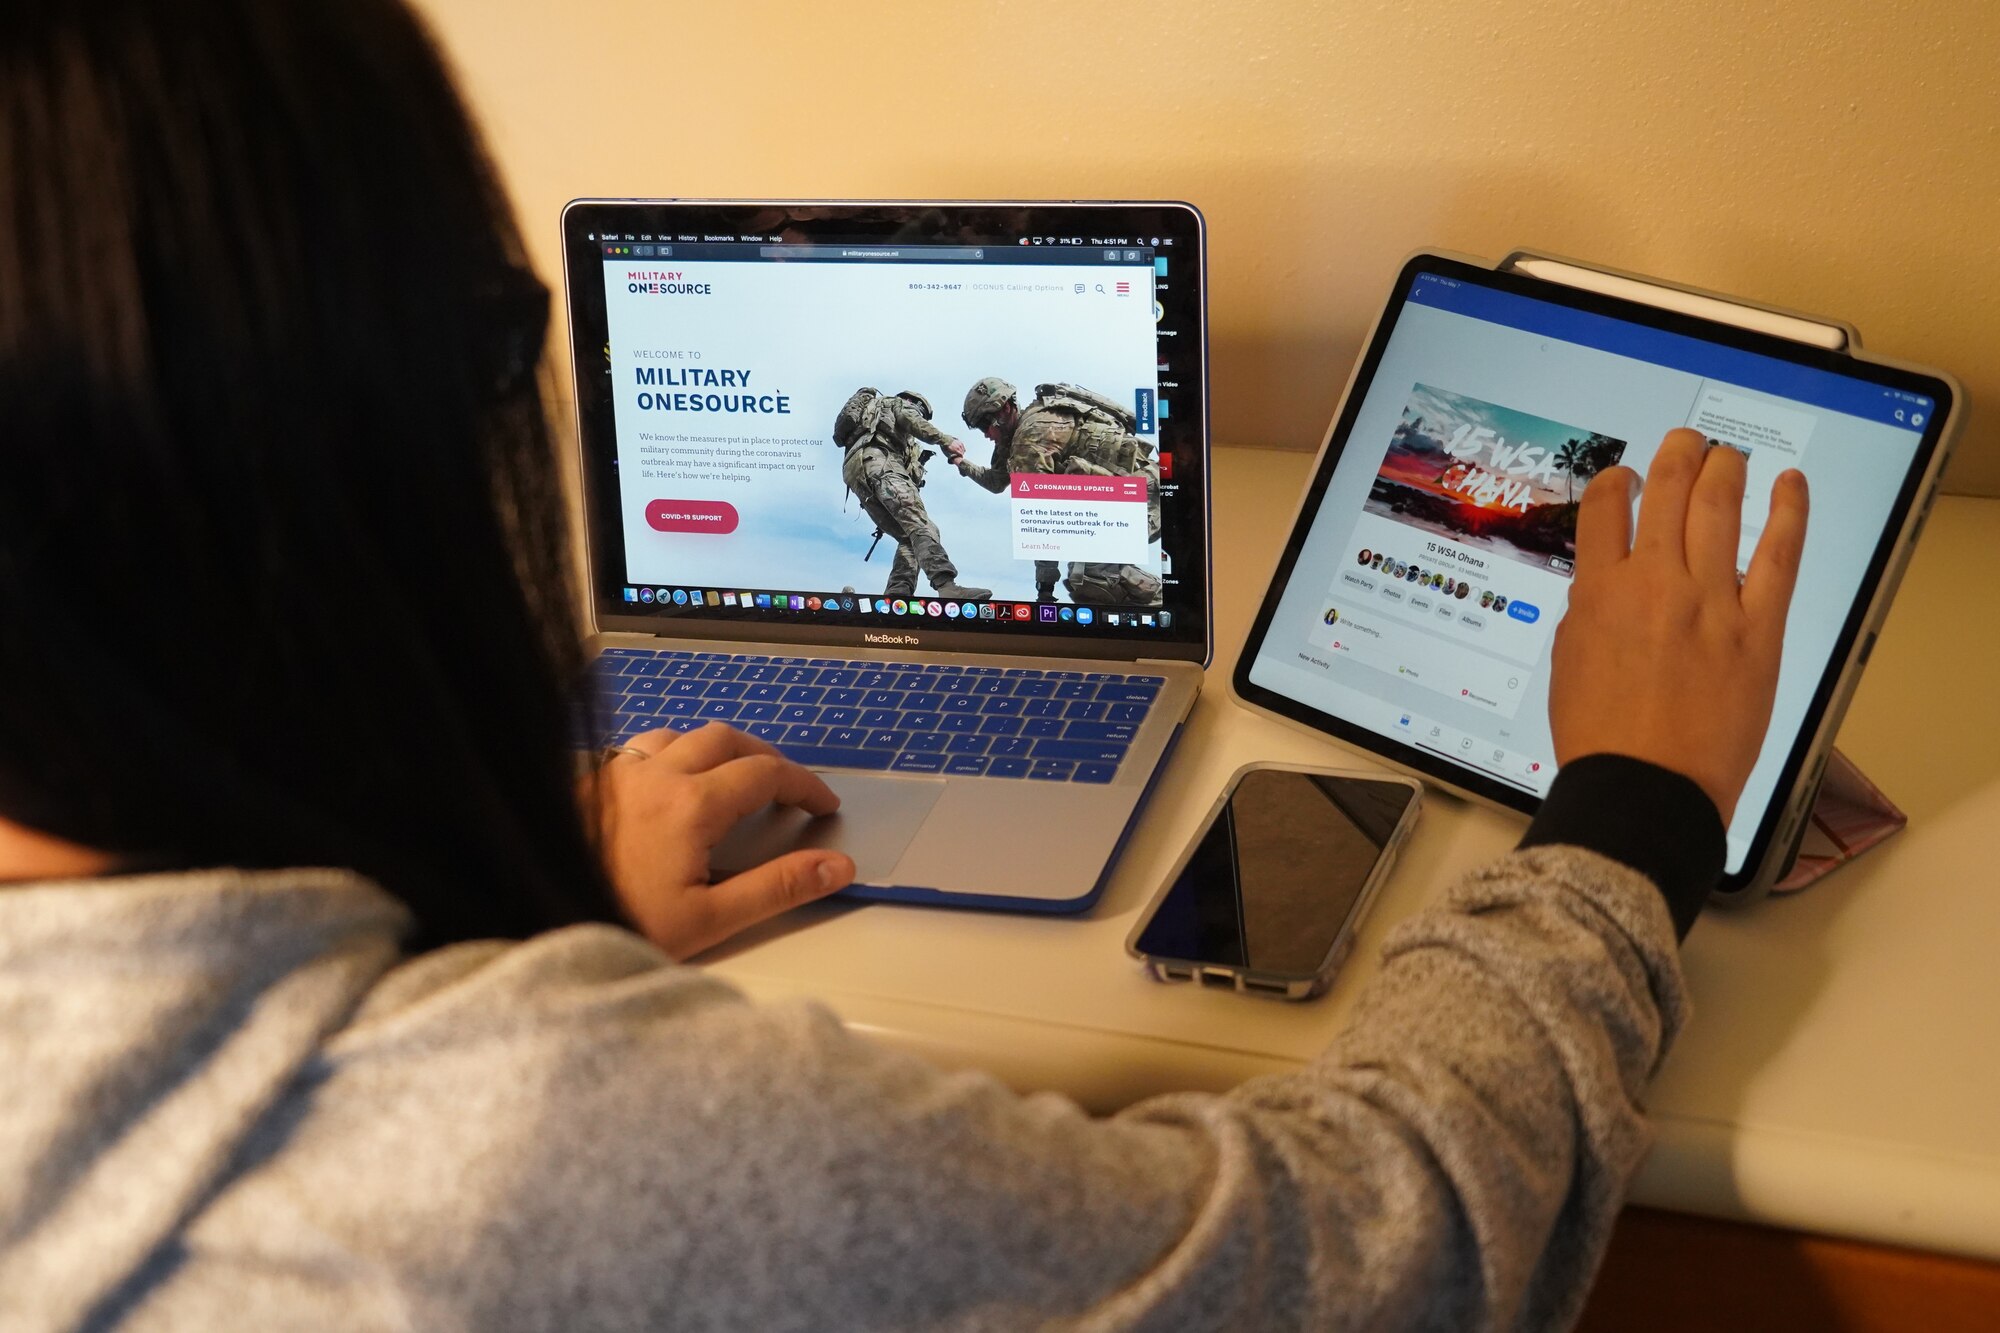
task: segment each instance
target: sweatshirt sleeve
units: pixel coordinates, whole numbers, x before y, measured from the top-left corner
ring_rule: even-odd
[[[1678,799],[1652,772],[1566,767],[1527,846],[1469,875],[1393,932],[1349,1023],[1323,1055],[1293,1073],[1254,1080],[1227,1094],[1157,1097],[1103,1119],[1054,1094],[1019,1095],[982,1073],[950,1072],[866,1038],[809,1001],[754,1005],[702,969],[673,964],[629,932],[579,926],[511,947],[459,948],[381,990],[241,1154],[242,1170],[189,1225],[174,1290],[195,1292],[212,1275],[218,1311],[289,1310],[301,1282],[349,1328],[364,1307],[406,1311],[386,1326],[629,1329],[1479,1330],[1567,1328],[1577,1314],[1648,1136],[1639,1098],[1686,1014],[1669,900],[1719,862],[1720,826],[1651,824],[1704,846],[1662,850],[1663,838],[1565,816],[1564,783]]]
[[[604,927],[575,927],[510,950],[398,1014],[382,1014],[345,1037],[286,1153],[286,1190],[324,1177],[314,1208],[368,1207],[347,1221],[317,1220],[358,1272],[402,1270],[449,1317],[528,1328],[1560,1329],[1575,1316],[1647,1137],[1638,1098],[1683,1016],[1673,928],[1660,890],[1637,870],[1581,847],[1546,846],[1516,852],[1454,885],[1439,904],[1397,927],[1347,1029],[1313,1064],[1221,1095],[1168,1095],[1101,1119],[1054,1095],[1019,1096],[984,1074],[950,1073],[851,1032],[810,1002],[752,1006],[700,970],[668,964],[636,938]],[[354,1184],[355,1162],[389,1164],[367,1191]],[[266,1223],[233,1228],[261,1246],[281,1230]]]

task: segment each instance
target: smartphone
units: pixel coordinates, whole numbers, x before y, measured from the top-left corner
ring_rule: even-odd
[[[1155,977],[1296,1000],[1317,996],[1328,988],[1420,810],[1421,785],[1413,779],[1391,775],[1255,763],[1233,774],[1160,894],[1156,896],[1126,943]]]

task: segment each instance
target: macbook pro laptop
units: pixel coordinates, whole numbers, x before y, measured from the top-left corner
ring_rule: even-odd
[[[593,745],[614,744],[651,728],[731,723],[821,773],[842,799],[841,813],[821,821],[779,809],[745,822],[714,854],[721,874],[799,845],[840,847],[858,862],[853,896],[1038,911],[1082,911],[1092,903],[1196,697],[1211,650],[1204,230],[1198,210],[1181,203],[578,201],[563,210],[562,235],[597,657]]]

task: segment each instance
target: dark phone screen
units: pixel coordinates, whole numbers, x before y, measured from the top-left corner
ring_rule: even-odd
[[[1415,793],[1400,783],[1263,769],[1245,775],[1136,943],[1146,956],[1300,976],[1313,975],[1332,948],[1378,858]]]

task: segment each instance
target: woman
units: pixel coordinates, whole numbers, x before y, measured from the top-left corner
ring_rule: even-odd
[[[710,889],[705,853],[732,819],[775,799],[830,810],[825,785],[726,728],[641,738],[578,803],[565,735],[581,661],[558,473],[534,376],[547,308],[469,125],[425,36],[397,0],[24,0],[0,28],[0,882],[0,1325],[8,1328],[1387,1327],[1561,1326],[1577,1308],[1646,1135],[1634,1099],[1683,1014],[1675,945],[1721,865],[1723,828],[1767,722],[1805,504],[1788,478],[1741,593],[1733,569],[1741,458],[1677,431],[1653,468],[1634,546],[1626,470],[1607,470],[1584,496],[1573,607],[1556,643],[1553,725],[1564,773],[1521,850],[1397,931],[1353,1027],[1310,1069],[1221,1096],[1160,1098],[1107,1121],[874,1048],[810,1004],[757,1008],[654,946],[684,955],[853,874],[846,858],[802,852]]]

